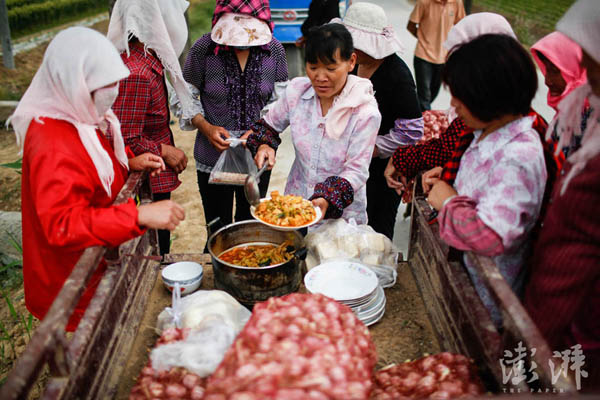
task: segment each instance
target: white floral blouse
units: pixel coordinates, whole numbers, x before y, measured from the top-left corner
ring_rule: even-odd
[[[320,102],[308,78],[300,77],[291,81],[282,97],[272,104],[264,118],[265,122],[279,133],[290,126],[292,139],[295,150],[295,159],[288,178],[285,193],[299,195],[305,198],[310,198],[315,190],[315,186],[333,176],[347,179],[354,191],[354,200],[343,212],[343,219],[354,218],[358,224],[367,224],[366,201],[366,184],[369,174],[369,167],[381,119],[375,100],[354,108],[343,133],[337,140],[326,135],[325,124],[327,117],[322,115]],[[343,89],[339,96],[344,96]]]

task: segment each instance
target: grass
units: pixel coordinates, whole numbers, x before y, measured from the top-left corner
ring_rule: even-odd
[[[189,38],[192,44],[200,37],[211,30],[211,25],[212,17],[215,7],[215,0],[192,0],[188,12],[189,34]]]
[[[33,26],[27,29],[11,30],[11,39],[13,40],[22,38],[32,34],[36,34],[43,30],[51,29],[69,23],[97,15],[104,12],[108,12],[108,3],[99,7],[92,8],[77,15],[67,16]]]
[[[474,0],[472,12],[479,12],[484,11],[495,12],[506,17],[511,24],[520,41],[529,47],[542,37],[551,32],[554,31],[556,23],[566,11],[574,2],[573,0]]]

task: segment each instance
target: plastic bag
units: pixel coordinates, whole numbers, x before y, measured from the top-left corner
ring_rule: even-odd
[[[305,243],[309,253],[306,260],[307,268],[309,269],[327,260],[340,259],[351,259],[369,267],[377,274],[382,287],[390,287],[394,285],[397,277],[397,250],[391,241],[385,235],[375,232],[369,225],[357,225],[353,219],[348,222],[342,219],[328,220],[305,237]]]
[[[150,357],[153,368],[159,371],[167,371],[174,367],[183,367],[202,377],[206,377],[214,371],[233,342],[235,338],[250,318],[251,312],[243,306],[228,294],[223,291],[214,290],[210,291],[198,291],[184,298],[177,299],[175,295],[172,307],[165,308],[158,317],[157,328],[160,332],[173,327],[183,328],[185,339],[159,346],[152,350]]]
[[[245,132],[243,131],[231,131],[231,138],[226,140],[231,144],[229,148],[222,152],[211,172],[209,178],[209,183],[216,184],[239,185],[244,185],[246,177],[250,174],[257,174],[257,168],[250,151],[243,146],[244,140],[238,138]]]

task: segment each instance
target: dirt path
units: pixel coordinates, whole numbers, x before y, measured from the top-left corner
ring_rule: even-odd
[[[178,127],[178,123],[171,125],[175,140],[176,146],[184,151],[188,157],[188,164],[186,169],[179,177],[182,183],[172,194],[172,199],[184,207],[186,214],[186,218],[176,229],[172,234],[172,238],[171,253],[179,253],[202,252],[207,237],[206,230],[206,223],[204,217],[200,196],[197,183],[195,162],[193,160],[193,148],[195,140],[195,131],[181,131]]]

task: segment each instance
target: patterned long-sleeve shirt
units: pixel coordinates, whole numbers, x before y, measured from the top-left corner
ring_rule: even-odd
[[[125,79],[119,82],[119,94],[112,108],[121,123],[121,129],[125,143],[137,155],[149,152],[161,157],[162,153],[161,143],[174,146],[173,135],[169,127],[170,117],[168,103],[168,96],[163,73],[163,67],[158,58],[149,52],[145,52],[143,46],[134,45],[130,47],[130,57],[124,52],[121,57],[130,71],[130,75]],[[176,172],[167,165],[165,170],[156,176],[150,178],[152,193],[164,193],[174,191],[180,184]]]
[[[261,110],[268,102],[274,90],[275,83],[287,81],[288,75],[285,51],[280,42],[274,39],[268,45],[251,48],[244,71],[242,71],[234,51],[221,46],[217,49],[209,34],[204,34],[191,48],[186,61],[183,73],[185,80],[199,90],[205,118],[211,124],[223,127],[229,131],[247,131],[255,121],[259,119]],[[202,133],[198,132],[194,149],[194,155],[199,171],[210,172],[220,154]]]
[[[448,202],[440,211],[440,237],[451,246],[464,250],[476,251],[488,255],[495,255],[493,259],[507,282],[518,292],[521,288],[523,266],[530,242],[529,235],[537,220],[542,203],[547,175],[543,149],[539,135],[532,127],[534,117],[523,117],[508,124],[478,142],[482,130],[474,131],[474,139],[462,156],[454,186],[459,195]],[[489,293],[465,257],[467,268],[484,303],[491,310],[493,318],[498,322],[499,318]],[[502,254],[496,249],[483,250],[475,237],[481,234],[482,242],[490,243],[493,233],[501,239]],[[473,219],[473,212],[466,212],[465,208],[475,211],[477,218]]]
[[[448,127],[446,131],[437,138],[432,139],[422,144],[413,146],[399,147],[395,152],[393,156],[393,164],[397,171],[408,180],[412,179],[421,171],[428,170],[437,166],[443,166],[451,157],[453,151],[458,140],[461,136],[472,132],[472,130],[466,126],[460,118],[455,118]]]
[[[342,135],[337,139],[330,138],[325,131],[325,118],[322,114],[319,100],[308,78],[302,77],[291,81],[282,97],[274,103],[264,118],[265,123],[279,133],[290,126],[292,140],[295,150],[295,159],[288,177],[285,193],[299,195],[305,198],[311,197],[315,191],[323,191],[324,185],[333,191],[343,189],[346,185],[345,180],[349,183],[353,192],[353,202],[344,208],[342,218],[347,219],[354,218],[359,225],[367,223],[366,204],[366,182],[369,175],[369,167],[381,119],[376,102],[365,103],[354,110]],[[251,143],[252,136],[247,140]],[[345,207],[348,201],[343,201]]]
[[[463,154],[470,145],[474,137],[470,128],[461,133],[457,136],[453,151],[447,155],[446,161],[435,166],[443,166],[441,179],[452,185],[456,178]],[[537,132],[544,147],[544,153],[546,160],[546,168],[554,175],[556,171],[556,164],[554,159],[552,146],[545,141],[545,136],[548,126],[543,117],[532,109],[527,115],[534,118],[532,128]]]

